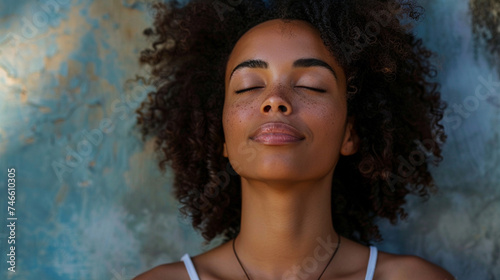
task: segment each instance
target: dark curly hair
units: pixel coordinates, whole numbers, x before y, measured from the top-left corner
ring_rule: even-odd
[[[352,156],[341,156],[335,170],[332,185],[332,221],[339,234],[365,244],[381,240],[376,218],[387,218],[393,224],[408,214],[403,208],[406,194],[413,193],[426,198],[436,187],[427,163],[438,164],[442,159],[440,146],[447,140],[443,126],[439,123],[447,104],[441,100],[438,83],[432,81],[437,72],[430,61],[433,54],[411,32],[411,23],[420,19],[423,9],[411,1],[379,0],[273,0],[192,1],[183,5],[176,1],[154,4],[155,18],[153,27],[143,31],[153,45],[140,53],[140,62],[151,67],[150,80],[155,89],[138,109],[138,123],[144,137],[155,136],[160,158],[159,166],[163,171],[170,165],[175,175],[173,184],[175,195],[182,205],[181,212],[190,217],[194,228],[200,231],[207,243],[220,234],[228,241],[239,233],[241,210],[241,191],[240,178],[222,154],[224,135],[222,127],[222,111],[225,93],[224,82],[226,64],[230,53],[239,38],[247,31],[258,24],[271,19],[302,20],[310,23],[320,32],[323,42],[345,71],[347,79],[348,115],[355,118],[355,129],[360,139],[359,150]]]

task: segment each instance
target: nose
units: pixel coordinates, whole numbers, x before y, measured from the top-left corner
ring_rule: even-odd
[[[280,112],[286,115],[290,115],[292,112],[292,108],[290,100],[287,97],[287,89],[283,86],[278,86],[277,88],[273,89],[271,93],[265,99],[261,106],[261,113],[265,114],[276,113]]]

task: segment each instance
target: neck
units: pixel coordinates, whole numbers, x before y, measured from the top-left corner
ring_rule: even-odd
[[[240,232],[235,243],[236,251],[245,268],[253,279],[292,279],[285,276],[297,275],[297,279],[317,279],[330,259],[337,246],[337,234],[333,228],[331,214],[331,175],[314,182],[273,183],[258,181],[253,181],[242,178],[242,212]]]

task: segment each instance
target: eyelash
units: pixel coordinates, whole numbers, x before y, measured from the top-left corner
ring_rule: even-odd
[[[301,86],[298,88],[305,88],[316,92],[325,93],[326,91],[327,90],[315,88],[309,87]],[[253,90],[259,88],[263,88],[261,87],[253,87],[251,88],[244,89],[240,90],[234,92],[237,94],[242,93],[244,92]]]
[[[242,93],[244,92],[254,90],[252,89],[263,88],[261,87],[253,87],[251,88],[244,89],[240,90],[234,92],[237,94]]]

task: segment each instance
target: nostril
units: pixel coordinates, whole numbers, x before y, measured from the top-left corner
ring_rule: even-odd
[[[283,113],[287,112],[287,107],[283,105],[281,105],[278,107],[280,111],[281,110]]]
[[[271,107],[270,105],[266,105],[264,108],[264,112],[266,112],[266,113],[270,111]]]

